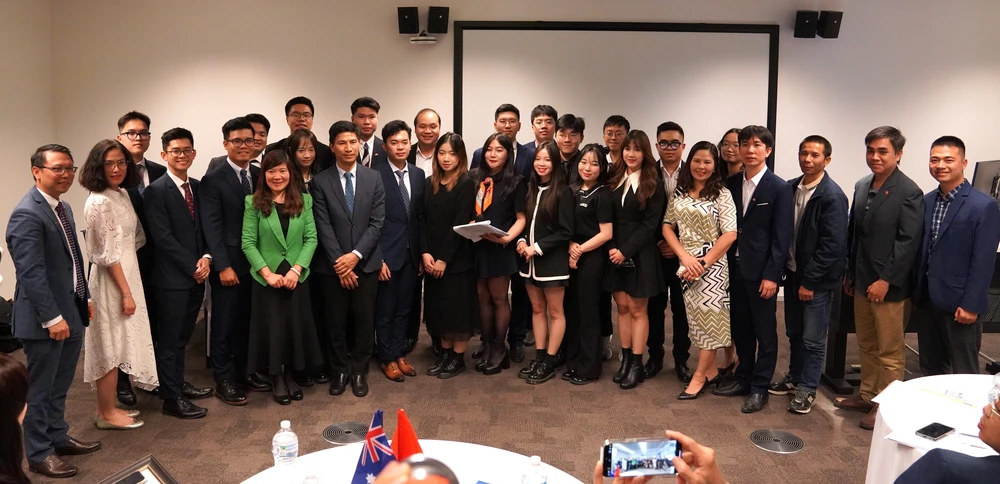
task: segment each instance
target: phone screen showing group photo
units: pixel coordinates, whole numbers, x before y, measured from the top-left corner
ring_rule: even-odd
[[[677,473],[671,460],[680,454],[679,444],[674,440],[652,440],[648,441],[624,442],[615,442],[611,444],[610,466],[606,468],[606,477],[613,477],[618,476],[625,477],[652,475],[672,475]]]

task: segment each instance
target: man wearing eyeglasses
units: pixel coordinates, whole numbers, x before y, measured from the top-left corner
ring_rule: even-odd
[[[622,159],[623,146],[624,138],[630,130],[630,123],[624,116],[618,115],[611,115],[606,120],[603,127],[603,136],[607,153],[607,160],[609,165],[613,165]]]
[[[131,111],[120,117],[117,124],[119,133],[117,138],[128,150],[142,178],[137,190],[141,193],[151,182],[166,174],[166,167],[151,160],[145,159],[145,154],[149,148],[151,135],[150,130],[150,118],[145,114],[135,111]]]
[[[255,143],[252,151],[250,164],[255,167],[259,168],[262,157],[267,145],[268,134],[270,129],[270,123],[264,115],[256,113],[251,113],[244,116],[252,125],[254,132],[254,137]],[[222,155],[211,159],[209,166],[206,173],[214,171],[219,168],[226,165],[227,155]]]
[[[312,130],[315,112],[313,103],[308,97],[298,96],[289,100],[286,104],[284,110],[290,134],[299,129]],[[329,146],[318,142],[315,146],[315,162],[321,171],[335,165],[335,158]],[[268,144],[264,150],[264,154],[276,149],[284,150],[287,144],[288,136],[274,143]]]
[[[1000,473],[1000,456],[975,457],[945,449],[933,449],[915,462],[895,480],[895,484],[953,484],[957,483],[968,484],[989,484],[997,482],[997,477]],[[979,423],[979,439],[995,452],[1000,452],[1000,401],[995,401],[984,407],[982,416]]]
[[[538,105],[530,112],[530,118],[531,126],[535,140],[525,145],[523,145],[534,152],[542,142],[554,140],[556,120],[558,119],[558,113],[552,106],[546,105]]]

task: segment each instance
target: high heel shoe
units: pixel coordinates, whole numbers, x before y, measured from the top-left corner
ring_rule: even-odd
[[[271,378],[271,386],[274,399],[279,405],[289,405],[291,402],[291,398],[283,375],[273,375]]]
[[[619,384],[620,388],[624,390],[632,389],[638,386],[638,384],[644,381],[644,372],[642,360],[642,354],[635,355],[630,353],[624,356],[629,360],[630,364],[624,377]]]
[[[498,364],[494,365],[488,365],[481,371],[485,375],[492,375],[499,374],[503,370],[510,369],[510,362],[509,355],[505,354],[502,360]]]
[[[113,424],[97,416],[94,421],[96,428],[103,430],[128,430],[140,428],[144,425],[143,421],[133,417],[132,423],[125,425],[119,425]]]
[[[706,378],[702,387],[700,390],[693,394],[687,393],[686,389],[679,394],[677,398],[679,400],[692,400],[698,398],[705,390],[711,382]],[[720,378],[717,376],[714,380]]]
[[[300,386],[294,380],[291,375],[285,374],[285,386],[291,399],[297,401],[303,400],[304,396],[303,392]]]

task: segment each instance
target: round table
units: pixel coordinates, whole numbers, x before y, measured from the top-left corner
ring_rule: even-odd
[[[479,480],[491,484],[521,483],[522,474],[529,466],[529,457],[501,449],[481,445],[450,441],[420,439],[420,444],[425,455],[443,462],[453,470],[462,484],[476,484]],[[317,476],[320,484],[333,484],[350,483],[362,448],[361,442],[344,446],[331,448],[298,457],[289,476],[287,468],[269,468],[246,480],[246,484],[281,483],[299,484],[309,475]],[[583,484],[578,480],[560,470],[543,463],[543,470],[547,475],[549,484]]]
[[[885,438],[896,430],[901,437],[911,438],[918,445],[930,445],[930,441],[915,436],[915,431],[931,423],[937,422],[956,428],[955,435],[962,439],[974,439],[977,425],[982,414],[982,409],[987,403],[987,395],[992,386],[992,375],[961,374],[957,375],[941,375],[894,382],[874,400],[880,403],[872,438],[865,482],[873,484],[891,483],[914,462],[924,455],[929,449],[910,446]]]

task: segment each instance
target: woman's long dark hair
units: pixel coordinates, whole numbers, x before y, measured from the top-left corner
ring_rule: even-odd
[[[626,135],[622,146],[627,147],[634,144],[639,148],[643,155],[643,159],[640,169],[640,177],[639,188],[636,194],[641,209],[645,209],[647,200],[652,197],[656,190],[657,181],[659,177],[655,159],[652,154],[651,144],[645,132],[641,130],[632,130]],[[625,163],[624,158],[613,166],[608,186],[612,191],[616,189],[627,174],[627,163]]]
[[[431,189],[435,195],[438,191],[442,181],[448,176],[440,166],[438,159],[438,154],[444,144],[449,144],[458,158],[457,166],[453,170],[457,172],[446,186],[447,191],[452,190],[457,184],[457,182],[462,175],[468,172],[468,161],[467,152],[464,141],[460,135],[452,132],[448,132],[441,136],[437,142],[433,156],[433,164],[431,174]]]
[[[308,139],[312,144],[317,153],[314,154],[313,161],[309,168],[309,172],[313,176],[319,173],[320,169],[317,163],[318,143],[316,136],[310,131],[305,129],[296,129],[288,138],[285,147],[286,155],[292,160],[299,178],[302,179],[301,168],[296,155],[301,143],[301,139]]]
[[[606,162],[606,154],[602,146],[596,143],[592,143],[584,146],[580,153],[579,159],[581,163],[588,153],[592,152],[597,159],[600,167],[598,176],[593,186],[607,185],[610,171],[609,163]],[[579,190],[583,182],[582,177],[577,176],[571,187],[574,191]],[[576,167],[570,167],[570,169],[575,169],[579,173],[579,162]]]
[[[515,191],[520,180],[515,171],[515,159],[512,140],[502,133],[493,133],[486,139],[481,152],[482,157],[479,165],[473,174],[474,180],[477,185],[487,177],[491,177],[490,168],[486,160],[486,153],[489,147],[494,140],[498,141],[503,148],[507,151],[507,157],[496,178],[505,180],[502,191],[497,199],[504,199]]]
[[[89,153],[79,176],[79,184],[89,191],[98,193],[108,189],[110,185],[105,174],[104,162],[108,153],[117,149],[123,153],[127,162],[125,177],[119,187],[127,189],[136,187],[142,179],[137,166],[132,160],[131,155],[122,143],[113,139],[106,139],[96,143]]]
[[[27,484],[31,482],[23,471],[22,464],[24,457],[23,438],[22,431],[18,418],[25,407],[29,380],[27,370],[23,364],[6,355],[0,354],[0,433],[3,437],[0,441],[0,482],[22,483]]]
[[[304,205],[303,198],[300,192],[300,183],[301,175],[296,175],[298,168],[283,150],[274,150],[265,155],[261,163],[260,175],[258,180],[257,187],[253,195],[253,204],[265,217],[270,216],[273,203],[273,193],[266,180],[266,172],[284,165],[289,173],[289,180],[284,192],[284,201],[281,213],[292,217],[300,215]]]
[[[691,148],[686,162],[678,177],[676,193],[688,194],[690,190],[694,188],[694,178],[692,172],[692,161],[696,153],[703,150],[708,151],[714,162],[714,168],[710,177],[705,182],[705,186],[700,190],[699,198],[715,201],[717,199],[724,185],[724,178],[721,172],[726,169],[725,163],[720,163],[721,156],[717,147],[709,141],[700,141]]]
[[[561,165],[561,156],[555,141],[546,141],[538,146],[532,159],[532,168],[528,183],[528,191],[526,212],[532,212],[537,201],[542,181],[534,167],[534,159],[542,152],[547,152],[551,164],[548,188],[549,195],[542,200],[537,212],[536,220],[540,219],[547,220],[550,226],[554,226],[558,223],[557,206],[560,192],[567,183],[567,176]]]

